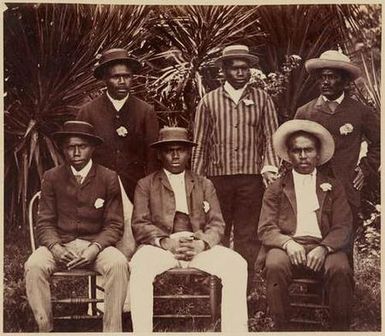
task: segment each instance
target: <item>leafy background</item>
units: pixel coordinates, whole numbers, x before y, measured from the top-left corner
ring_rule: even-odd
[[[28,306],[25,300],[22,266],[30,251],[26,248],[28,240],[27,205],[30,198],[40,187],[40,180],[45,170],[61,163],[62,158],[52,138],[52,133],[66,121],[74,117],[79,106],[101,94],[103,85],[92,77],[92,70],[99,52],[112,47],[123,47],[143,62],[143,72],[136,78],[133,92],[154,105],[162,125],[179,125],[190,129],[197,104],[202,96],[222,83],[223,77],[213,62],[225,45],[244,42],[261,59],[258,68],[253,69],[252,84],[269,92],[274,99],[281,122],[291,119],[297,107],[313,98],[317,93],[313,79],[307,75],[303,65],[304,60],[318,56],[327,49],[341,49],[363,68],[363,76],[350,89],[351,95],[373,107],[373,113],[380,113],[381,5],[281,5],[233,6],[150,6],[64,4],[26,4],[8,3],[4,16],[4,137],[5,141],[4,196],[5,267],[4,272],[4,311],[5,331],[27,331],[33,329]],[[380,323],[379,279],[380,241],[380,215],[379,176],[372,176],[365,188],[361,214],[362,220],[356,243],[356,262],[360,264],[355,276],[359,285],[356,294],[365,305],[358,305],[354,311],[359,320],[353,323],[354,330],[378,330]],[[266,330],[269,325],[263,306],[251,320],[254,330]],[[373,317],[365,322],[360,318],[367,315]],[[263,297],[263,292],[256,291],[256,297]]]

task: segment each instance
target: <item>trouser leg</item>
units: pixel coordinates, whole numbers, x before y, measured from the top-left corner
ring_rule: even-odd
[[[330,314],[330,321],[331,329],[337,331],[345,331],[349,330],[351,315],[351,309],[353,301],[353,290],[354,284],[352,272],[347,256],[344,252],[336,252],[327,256],[325,262],[325,286],[328,294]]]
[[[131,314],[134,332],[144,332],[151,333],[153,330],[153,282],[156,276],[171,268],[178,266],[178,261],[174,258],[173,254],[160,248],[149,245],[142,245],[134,255],[130,263],[131,274],[130,278]]]
[[[237,253],[223,246],[214,246],[214,247],[199,254],[190,262],[189,267],[194,267],[217,276],[221,279],[223,288],[222,291],[222,307],[221,312],[222,332],[227,332],[236,334],[248,331],[248,322],[246,297],[247,275],[247,264],[243,258]]]
[[[123,306],[126,298],[129,276],[128,262],[125,256],[118,250],[114,247],[107,247],[98,254],[94,264],[94,269],[103,275],[104,279],[104,302],[105,306],[103,320],[103,332],[122,332],[122,318]]]
[[[234,204],[234,250],[241,254],[247,262],[248,266],[248,291],[251,290],[255,273],[255,262],[260,249],[261,244],[257,237],[257,231],[264,189],[261,175],[239,175],[237,178],[237,186]]]
[[[220,204],[221,210],[225,223],[225,230],[224,235],[222,239],[222,244],[227,247],[230,247],[230,241],[231,231],[233,226],[234,212],[234,206],[233,202],[234,194],[235,190],[233,180],[234,182],[234,176],[213,176],[209,178],[213,183],[216,190],[217,196]]]
[[[25,270],[26,290],[28,301],[32,309],[36,321],[38,325],[39,332],[49,332],[53,330],[53,320],[51,300],[50,281],[50,277],[57,267],[52,254],[46,247],[40,247],[34,251],[25,264]]]
[[[289,316],[289,299],[288,288],[292,280],[292,269],[290,261],[285,251],[275,248],[273,248],[267,252],[264,273],[266,278],[267,288],[267,301],[272,315],[277,328],[282,330],[287,327]]]

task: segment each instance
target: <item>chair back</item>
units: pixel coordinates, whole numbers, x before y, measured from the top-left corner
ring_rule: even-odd
[[[41,191],[38,191],[31,199],[29,203],[28,212],[29,228],[30,236],[30,240],[32,252],[36,251],[36,246],[37,244],[35,240],[35,234],[34,236],[35,226],[36,220],[38,212],[38,204],[40,199],[41,193]]]

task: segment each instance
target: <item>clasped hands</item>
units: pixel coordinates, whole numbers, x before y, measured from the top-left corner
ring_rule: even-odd
[[[81,268],[87,266],[92,263],[93,263],[97,256],[99,252],[98,246],[94,244],[90,244],[80,255],[75,254],[75,253],[64,246],[57,243],[50,249],[56,262],[60,265],[65,266],[69,270],[76,268]]]
[[[318,246],[313,249],[307,254],[303,246],[291,239],[287,244],[285,248],[291,263],[296,266],[300,266],[301,265],[306,267],[316,272],[320,271],[324,263],[327,253],[326,247],[322,246]]]
[[[167,237],[160,240],[160,244],[162,248],[171,252],[178,260],[190,261],[198,254],[205,250],[205,245],[203,240],[195,239],[191,237],[171,238]]]

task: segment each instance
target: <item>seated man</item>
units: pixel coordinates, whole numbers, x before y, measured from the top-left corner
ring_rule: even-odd
[[[329,132],[318,123],[304,120],[293,120],[282,124],[273,136],[273,143],[278,154],[281,158],[291,163],[293,169],[267,188],[264,197],[258,232],[258,236],[267,252],[264,272],[267,282],[267,298],[277,329],[284,330],[288,327],[289,304],[288,287],[294,274],[323,275],[329,301],[330,313],[330,322],[332,330],[348,330],[352,303],[353,279],[346,253],[349,249],[349,244],[352,232],[352,215],[341,183],[318,172],[316,167],[328,161],[334,153],[334,141]]]
[[[25,265],[26,288],[28,300],[34,314],[40,332],[52,332],[53,324],[49,279],[52,273],[61,268],[70,269],[89,267],[104,275],[105,303],[105,313],[103,319],[103,330],[110,332],[122,332],[122,310],[128,286],[128,261],[120,251],[113,247],[123,234],[123,215],[120,188],[116,173],[100,165],[93,163],[91,158],[95,147],[103,141],[100,137],[96,136],[92,124],[80,121],[69,121],[64,124],[64,130],[53,134],[64,154],[65,164],[51,169],[45,172],[42,182],[36,233],[41,246],[30,256]]]
[[[247,332],[247,305],[246,301],[247,271],[246,261],[237,253],[223,246],[219,246],[224,230],[224,223],[215,190],[212,183],[204,177],[197,175],[186,169],[194,143],[188,140],[187,129],[172,127],[161,129],[158,141],[151,145],[158,150],[158,157],[162,164],[162,169],[140,180],[135,191],[132,225],[134,236],[140,246],[130,262],[131,276],[130,282],[131,304],[131,313],[134,332],[152,332],[153,290],[152,284],[156,276],[171,268],[178,267],[193,267],[215,275],[221,278],[223,287],[222,302],[222,332]]]

